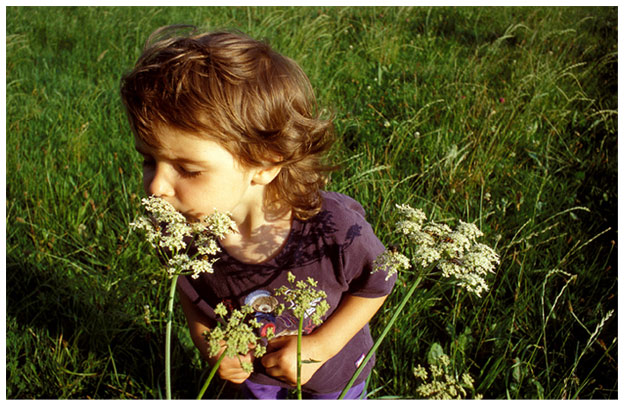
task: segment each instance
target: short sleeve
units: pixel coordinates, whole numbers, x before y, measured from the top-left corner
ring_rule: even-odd
[[[392,291],[397,275],[388,276],[385,271],[375,271],[372,264],[378,256],[384,252],[385,247],[375,234],[371,226],[365,219],[365,211],[358,202],[344,195],[334,196],[339,199],[341,204],[345,209],[340,217],[343,224],[344,233],[342,237],[344,241],[341,260],[343,276],[349,287],[347,293],[356,296],[372,298],[386,296]]]
[[[356,296],[371,298],[380,297],[388,295],[392,290],[396,280],[396,275],[388,276],[385,271],[375,271],[373,267],[373,263],[377,257],[385,250],[384,246],[374,234],[371,226],[367,223],[364,223],[360,231],[361,235],[356,242],[347,248],[343,254],[343,262],[345,277],[349,285],[349,294]]]

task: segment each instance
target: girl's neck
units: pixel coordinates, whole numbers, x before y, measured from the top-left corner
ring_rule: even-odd
[[[229,234],[220,241],[221,245],[227,252],[232,257],[243,263],[256,264],[268,261],[277,255],[285,244],[288,238],[292,225],[292,212],[288,211],[280,216],[271,216],[263,215],[260,221],[256,217],[255,219],[250,216],[238,225],[238,232]]]

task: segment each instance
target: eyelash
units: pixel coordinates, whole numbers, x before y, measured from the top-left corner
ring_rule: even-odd
[[[185,170],[182,166],[177,165],[176,167],[177,171],[181,174],[182,177],[187,178],[193,178],[198,176],[203,172],[199,171],[189,171]],[[144,158],[143,161],[142,165],[145,166],[152,166],[154,165],[154,161],[152,159]]]
[[[183,168],[184,167],[178,166],[177,168],[183,177],[188,178],[193,178],[199,176],[201,173],[201,171],[188,171]]]

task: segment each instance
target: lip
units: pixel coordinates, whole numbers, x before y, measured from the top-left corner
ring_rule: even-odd
[[[186,219],[189,223],[194,223],[202,221],[196,216],[187,211],[179,211]]]
[[[207,217],[207,215],[203,215],[195,213],[189,210],[184,211],[180,210],[178,210],[186,219],[189,223],[199,223],[203,220],[200,219]]]

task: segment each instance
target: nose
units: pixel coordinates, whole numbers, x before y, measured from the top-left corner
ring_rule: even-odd
[[[147,194],[159,197],[171,197],[174,193],[174,186],[168,178],[167,170],[162,163],[157,163],[151,170],[144,172],[144,187]]]

